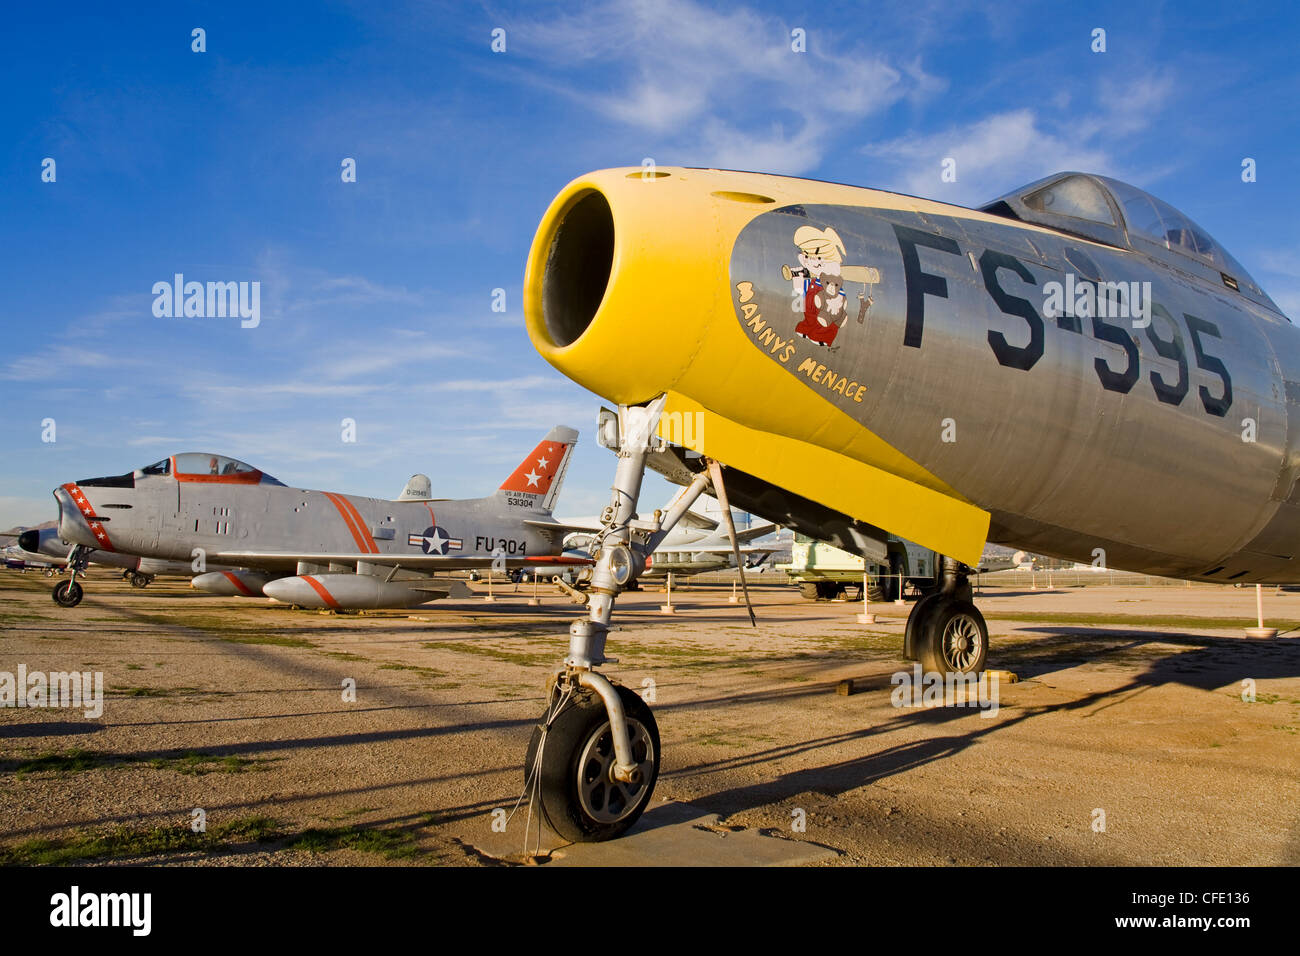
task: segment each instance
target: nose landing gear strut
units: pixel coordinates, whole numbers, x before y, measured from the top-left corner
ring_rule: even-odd
[[[649,452],[655,447],[657,426],[666,397],[662,396],[646,406],[621,406],[619,413],[618,462],[610,502],[602,514],[602,528],[591,545],[596,561],[588,590],[587,617],[570,626],[568,655],[552,686],[547,709],[534,729],[526,760],[526,787],[545,820],[558,835],[576,842],[603,841],[619,836],[634,824],[648,804],[660,771],[660,744],[657,724],[646,702],[632,690],[614,684],[595,670],[601,663],[617,663],[603,653],[615,599],[644,571],[646,558],[710,484],[708,472],[702,473],[650,522],[636,519],[636,508]]]
[[[76,606],[83,600],[84,590],[82,586],[76,579],[78,574],[84,574],[88,563],[89,549],[81,545],[74,545],[70,550],[67,560],[67,565],[69,572],[68,580],[59,582],[52,591],[52,599],[62,607],[70,608]]]

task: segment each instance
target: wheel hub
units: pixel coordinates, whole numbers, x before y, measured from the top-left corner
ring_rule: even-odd
[[[643,768],[654,763],[653,743],[646,728],[636,719],[628,717],[626,724],[637,769],[634,782],[624,782],[615,778],[614,771],[616,761],[610,724],[606,722],[596,729],[581,752],[577,765],[579,801],[584,812],[600,823],[616,823],[636,810],[644,796],[646,775]]]
[[[961,614],[949,620],[943,638],[943,649],[945,659],[954,670],[965,671],[975,664],[979,657],[982,641],[977,623],[969,615]]]

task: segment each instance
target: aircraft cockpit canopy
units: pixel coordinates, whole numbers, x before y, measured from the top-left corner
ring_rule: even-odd
[[[282,485],[283,483],[248,464],[228,456],[208,453],[181,453],[137,470],[137,477],[152,475],[164,476],[173,475],[180,481],[227,481],[237,483],[256,483]]]
[[[1059,173],[1016,190],[980,207],[981,211],[1013,218],[1122,248],[1128,248],[1157,257],[1171,265],[1215,281],[1278,313],[1279,309],[1238,262],[1202,228],[1172,206],[1131,185],[1109,177],[1078,173]]]

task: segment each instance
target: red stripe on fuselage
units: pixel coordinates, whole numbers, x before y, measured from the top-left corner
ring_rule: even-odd
[[[96,547],[102,550],[115,551],[104,525],[95,515],[93,507],[76,483],[70,482],[62,486],[68,493],[96,540]]]
[[[379,553],[379,549],[366,528],[366,523],[355,506],[346,496],[338,495],[338,497],[345,507],[349,510],[362,537],[364,549],[371,553]]]
[[[335,506],[352,536],[357,547],[362,553],[376,553],[377,549],[364,533],[364,527],[354,509],[350,507],[350,503],[335,493],[323,492],[329,501]]]

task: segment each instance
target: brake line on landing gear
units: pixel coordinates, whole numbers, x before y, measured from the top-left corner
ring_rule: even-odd
[[[528,838],[531,827],[532,811],[535,801],[539,806],[539,825],[535,856],[541,856],[541,842],[544,814],[540,807],[540,772],[549,728],[554,719],[561,713],[573,694],[572,683],[559,699],[558,705],[554,703],[555,695],[551,694],[551,700],[543,726],[537,752],[532,765],[529,769],[524,788],[506,820],[506,827],[516,814],[526,796],[528,800],[528,809],[523,844],[523,853],[525,857],[529,856],[528,845]]]

